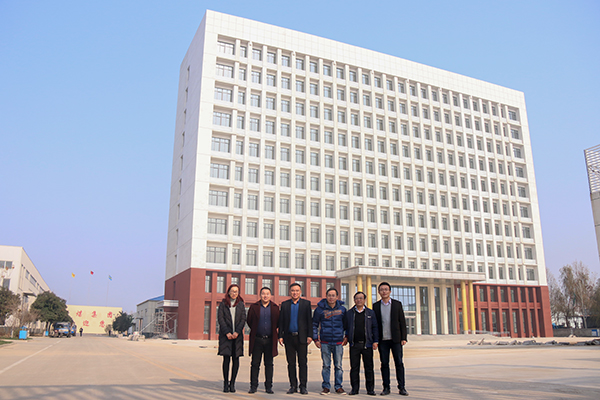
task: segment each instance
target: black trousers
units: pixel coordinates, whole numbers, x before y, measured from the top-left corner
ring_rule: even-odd
[[[223,362],[222,366],[223,378],[225,382],[235,382],[236,380],[239,368],[239,357],[223,356]],[[231,379],[229,379],[229,370],[230,364],[232,364],[231,373]]]
[[[290,387],[295,388],[306,389],[307,385],[307,362],[308,344],[300,344],[298,336],[286,335],[284,339],[284,343],[286,352],[286,357],[288,365],[288,376],[290,384]],[[298,384],[298,379],[296,371],[296,363],[298,364],[299,378],[299,387]]]
[[[254,344],[251,356],[251,364],[250,387],[256,389],[258,386],[258,380],[261,361],[261,357],[264,361],[265,373],[265,389],[271,389],[273,384],[273,342],[274,338],[263,338],[255,337]]]
[[[374,391],[375,384],[374,379],[374,372],[373,349],[364,347],[364,344],[356,344],[350,347],[350,362],[351,366],[350,377],[352,392],[358,392],[360,388],[360,380],[359,376],[360,372],[360,362],[362,357],[365,375],[365,384],[368,393]]]
[[[391,351],[394,361],[396,372],[396,377],[399,389],[405,387],[405,371],[402,359],[403,357],[403,349],[401,343],[395,343],[391,340],[381,340],[378,348],[380,355],[382,380],[384,388],[390,388],[390,351]]]

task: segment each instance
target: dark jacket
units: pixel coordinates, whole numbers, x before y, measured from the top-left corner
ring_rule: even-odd
[[[395,343],[399,343],[402,341],[407,341],[407,329],[405,317],[403,310],[402,303],[396,299],[391,299],[392,303],[391,316],[391,325],[392,341]],[[373,305],[373,310],[375,313],[377,318],[379,331],[381,336],[383,335],[381,313],[381,299]]]
[[[249,354],[252,354],[254,344],[260,318],[260,313],[262,305],[260,300],[250,306],[247,317],[247,323],[251,330],[249,337]],[[269,306],[271,307],[271,319],[272,333],[271,335],[273,344],[272,349],[273,358],[278,355],[277,343],[278,335],[278,324],[280,311],[278,305],[271,301]]]
[[[312,338],[312,317],[311,302],[305,299],[299,298],[298,323],[298,334],[299,342],[303,344],[308,344],[307,338]],[[279,333],[278,331],[279,338],[284,338],[284,340],[291,337],[289,332],[289,327],[291,312],[291,306],[292,300],[288,299],[281,304],[279,322]]]
[[[313,340],[322,340],[320,341],[333,344],[342,342],[345,336],[346,329],[346,309],[343,305],[343,301],[337,300],[336,304],[334,308],[330,307],[326,299],[322,299],[317,305],[317,307],[314,312],[312,321],[313,331]]]
[[[235,317],[235,328],[233,325],[228,303],[227,305],[224,299],[218,306],[217,315],[217,320],[219,324],[219,338],[218,355],[238,357],[243,356],[243,342],[244,332],[243,332],[246,321],[246,315],[244,301],[238,301],[236,306]],[[229,340],[226,335],[233,332],[238,332],[238,337],[233,340]]]
[[[377,319],[374,311],[364,306],[365,320],[365,347],[372,349],[373,343],[379,343],[379,331]],[[356,306],[353,306],[347,313],[347,336],[350,346],[354,345],[355,320]]]

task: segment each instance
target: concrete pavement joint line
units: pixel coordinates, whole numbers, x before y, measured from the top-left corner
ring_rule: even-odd
[[[0,374],[4,373],[5,372],[15,366],[40,353],[57,344],[60,343],[61,340],[58,341],[32,354],[24,358],[1,370],[0,369]]]
[[[121,349],[113,345],[107,343],[107,345],[115,349],[135,357],[150,364],[165,370],[173,373],[183,378],[188,379],[191,375],[191,377],[203,380],[205,379],[204,377],[197,375],[177,367],[171,366],[164,366],[144,357],[138,355],[132,352]],[[184,374],[177,372],[176,369],[184,373]],[[189,375],[187,376],[183,374]]]

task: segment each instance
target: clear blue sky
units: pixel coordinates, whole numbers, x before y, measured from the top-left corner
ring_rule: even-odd
[[[600,130],[597,118],[600,112],[600,1],[501,1],[422,2],[408,1],[369,2],[359,1],[138,1],[0,1],[0,244],[23,246],[54,292],[74,304],[105,304],[109,273],[113,277],[108,304],[133,311],[136,304],[163,293],[170,178],[179,65],[207,8],[360,46],[523,91],[526,97],[540,205],[547,267],[556,274],[561,266],[577,259],[600,273],[583,150],[600,143]]]

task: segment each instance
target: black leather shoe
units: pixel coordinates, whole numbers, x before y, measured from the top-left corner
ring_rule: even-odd
[[[386,388],[384,388],[382,392],[379,394],[382,396],[391,394],[390,393],[390,388],[388,387]]]
[[[269,388],[264,391],[268,394],[274,394],[274,390],[273,392],[272,388]]]
[[[224,393],[228,393],[230,390],[229,386],[229,382],[225,381],[224,384],[223,391]]]
[[[307,389],[305,388],[300,388],[300,394],[305,395],[309,394],[308,393]]]
[[[230,381],[229,386],[229,392],[234,393],[236,392],[235,385],[235,381]]]
[[[352,395],[358,395],[359,393],[359,391],[357,390],[352,390],[347,394]]]
[[[251,393],[255,393],[257,392],[257,388],[255,388],[251,387],[248,392],[248,393],[253,394]]]
[[[406,390],[405,388],[401,388],[400,387],[399,394],[404,396],[408,396],[409,394]]]
[[[293,387],[290,387],[286,393],[287,394],[293,394],[297,392],[297,388]]]
[[[374,391],[370,391],[366,393],[368,394],[366,395],[375,396],[376,396],[376,393]]]

